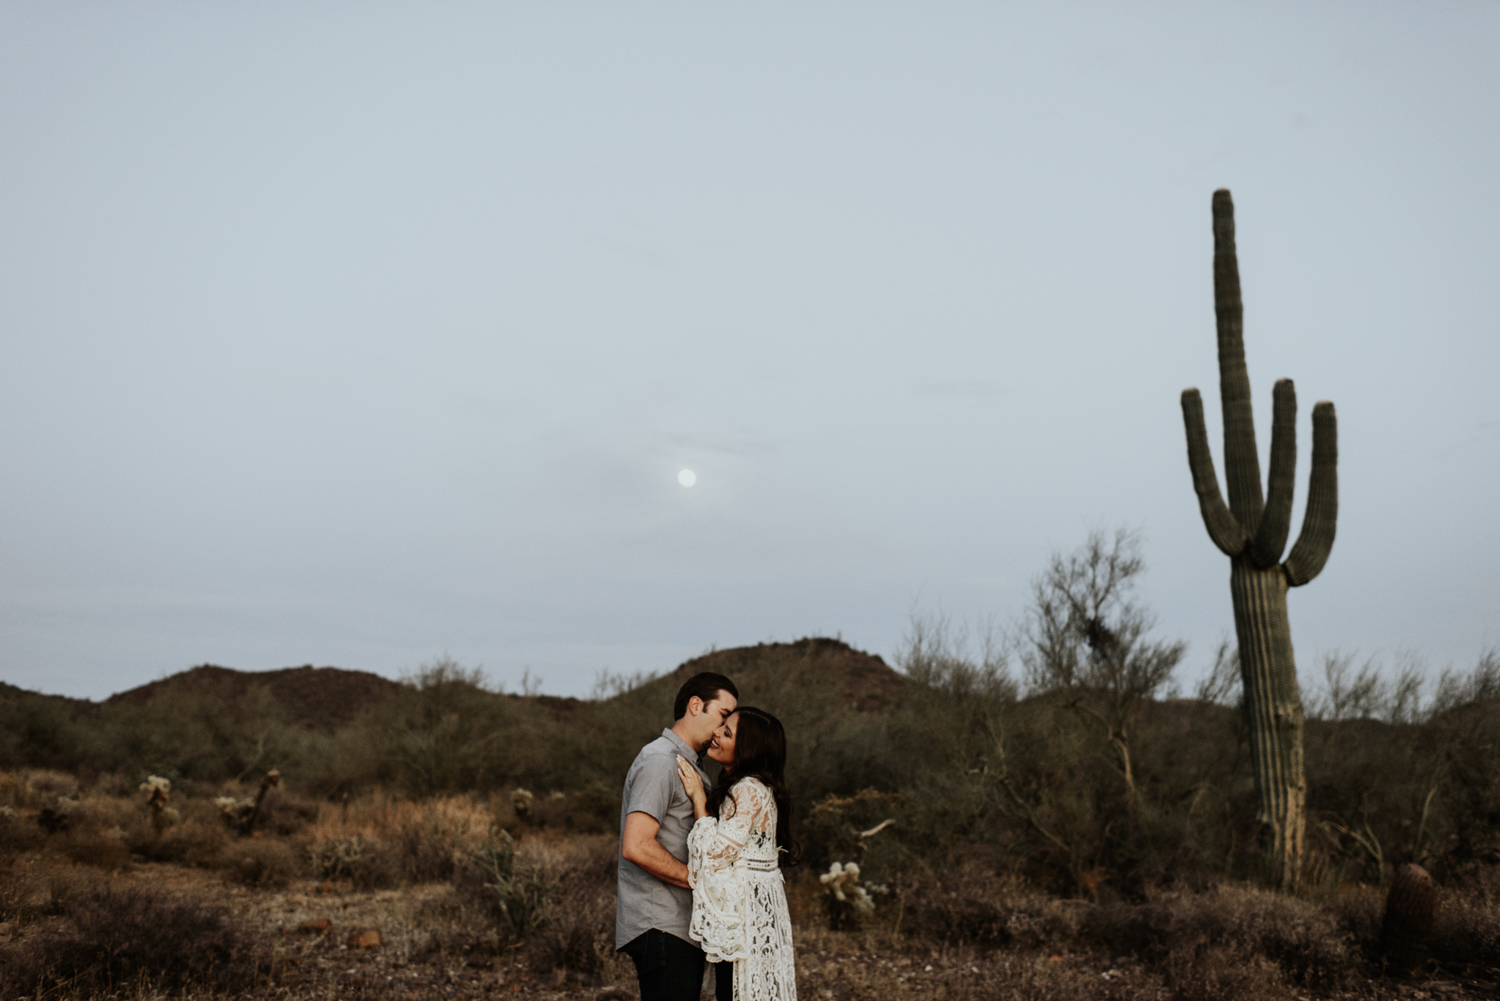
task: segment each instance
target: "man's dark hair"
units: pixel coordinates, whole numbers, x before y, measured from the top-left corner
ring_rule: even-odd
[[[721,674],[710,672],[702,672],[689,679],[678,691],[674,705],[674,720],[680,720],[685,716],[690,699],[696,697],[706,704],[712,701],[722,692],[726,692],[737,700],[739,696],[737,689],[733,682]]]

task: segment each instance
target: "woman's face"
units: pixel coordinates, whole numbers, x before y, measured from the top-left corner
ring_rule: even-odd
[[[739,713],[734,713],[728,717],[723,726],[716,732],[707,749],[707,756],[712,760],[726,767],[731,766],[734,762],[735,735],[739,724]]]

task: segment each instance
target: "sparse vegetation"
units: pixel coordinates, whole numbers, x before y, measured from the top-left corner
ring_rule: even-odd
[[[224,969],[279,996],[511,992],[542,995],[634,989],[630,966],[613,952],[616,790],[635,749],[659,732],[671,693],[687,673],[720,669],[788,726],[805,863],[788,874],[805,996],[864,997],[1256,997],[1379,995],[1385,884],[1393,865],[1415,861],[1432,874],[1438,889],[1423,972],[1477,989],[1500,978],[1500,656],[1415,687],[1396,670],[1335,656],[1308,703],[1309,849],[1298,894],[1273,896],[1249,886],[1257,870],[1254,786],[1231,646],[1220,650],[1198,699],[1177,698],[1169,674],[1181,648],[1149,634],[1149,611],[1131,603],[1129,585],[1142,570],[1128,537],[1098,536],[1038,581],[1037,609],[1053,601],[1048,630],[980,630],[970,636],[939,617],[914,620],[898,671],[833,639],[712,652],[663,677],[616,683],[596,702],[503,694],[474,673],[443,662],[376,696],[337,727],[313,729],[314,716],[253,686],[215,691],[202,676],[181,692],[160,681],[155,692],[192,720],[223,712],[220,742],[189,762],[190,747],[131,734],[140,719],[156,720],[150,701],[71,707],[51,718],[60,739],[36,745],[0,740],[9,757],[0,778],[0,965],[11,997],[46,986],[55,996],[219,991]],[[206,937],[169,963],[122,939],[106,964],[84,941],[101,907],[200,916]],[[0,697],[3,724],[42,718],[33,695]],[[68,725],[96,733],[68,752]],[[232,728],[234,719],[263,728],[253,741]]]

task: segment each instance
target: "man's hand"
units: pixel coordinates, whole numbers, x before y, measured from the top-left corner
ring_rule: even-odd
[[[627,815],[622,833],[622,857],[666,883],[683,888],[690,888],[687,866],[668,852],[656,839],[660,826],[659,822],[648,813],[634,812]]]

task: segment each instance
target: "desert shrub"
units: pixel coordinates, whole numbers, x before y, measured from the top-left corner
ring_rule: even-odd
[[[221,857],[228,874],[245,885],[272,888],[284,887],[293,880],[303,875],[306,867],[303,853],[294,846],[281,839],[252,837],[238,840],[224,850]]]
[[[548,704],[568,704],[571,700],[511,696],[494,688],[479,669],[468,669],[447,657],[425,664],[400,687],[338,733],[326,761],[317,763],[319,783],[326,789],[353,790],[379,783],[417,797],[468,790],[490,790],[518,782],[546,788],[574,788],[582,774],[598,774],[577,758],[576,749],[560,755],[568,728],[547,712]]]
[[[452,830],[439,823],[430,821],[392,829],[382,838],[368,843],[362,860],[352,873],[355,884],[364,887],[388,887],[407,883],[430,882],[450,879],[459,863],[463,846]]]
[[[87,752],[96,738],[96,729],[86,725],[81,717],[87,716],[94,707],[87,702],[28,692],[0,682],[0,765],[7,768],[38,767],[71,769],[77,767],[81,751]]]
[[[34,821],[10,807],[0,808],[0,858],[11,856],[38,848],[46,841],[46,834]]]
[[[231,841],[221,824],[201,816],[190,815],[172,826],[160,831],[148,826],[141,827],[129,841],[130,850],[150,861],[175,863],[193,866],[211,866],[218,861]]]
[[[1500,867],[1487,866],[1470,872],[1462,883],[1440,890],[1430,946],[1433,957],[1447,966],[1500,968]]]
[[[321,803],[287,789],[283,786],[263,801],[256,829],[283,837],[290,837],[300,833],[318,817]]]
[[[56,846],[68,858],[75,862],[108,870],[128,868],[132,862],[131,855],[119,832],[105,831],[91,827],[83,829],[67,831],[56,836]]]
[[[23,924],[61,917],[70,902],[90,892],[101,883],[99,872],[66,864],[42,864],[16,866],[0,874],[0,899],[8,920],[14,918]]]
[[[594,981],[617,961],[614,953],[616,868],[616,846],[612,837],[582,842],[566,855],[532,862],[537,868],[536,880],[546,882],[554,888],[545,906],[547,919],[531,936],[528,950],[534,965],[543,970],[564,969]]]
[[[797,830],[802,850],[802,861],[823,870],[833,862],[853,860],[864,864],[867,854],[877,867],[884,861],[899,865],[903,860],[899,852],[894,855],[887,851],[901,832],[893,827],[909,827],[912,819],[907,814],[905,798],[899,794],[866,788],[849,795],[829,794],[812,805]]]
[[[1371,970],[1379,969],[1381,927],[1384,911],[1385,894],[1378,886],[1346,886],[1339,889],[1335,896],[1320,905],[1349,936],[1349,940],[1366,967]]]
[[[548,903],[557,891],[559,881],[542,878],[542,865],[536,864],[517,866],[513,838],[502,830],[493,842],[476,854],[474,861],[482,872],[482,883],[486,897],[503,920],[512,939],[523,941],[549,921]]]
[[[387,839],[370,841],[364,845],[361,858],[351,869],[350,875],[355,886],[362,888],[394,887],[407,883],[436,881],[451,878],[456,865],[451,846],[442,840],[428,836],[421,829],[403,828],[392,833]]]
[[[21,773],[0,771],[0,806],[15,811],[29,808],[32,804],[32,790]]]
[[[1016,879],[999,876],[981,866],[972,864],[938,872],[925,879],[912,879],[897,887],[902,931],[946,943],[968,943],[987,947],[1012,946],[1033,950],[1061,951],[1077,937],[1079,906],[1058,900]]]
[[[65,989],[90,996],[138,983],[172,993],[197,984],[241,991],[268,968],[257,945],[233,924],[226,910],[147,889],[114,890],[106,885],[64,902],[65,927],[40,933],[9,949],[0,972],[0,997],[13,998]]]
[[[582,834],[592,834],[612,832],[617,828],[620,805],[619,791],[608,788],[601,782],[593,782],[575,791],[554,790],[546,795],[534,796],[525,811],[525,822],[533,826],[554,828]],[[513,796],[512,811],[518,813]]]
[[[1289,983],[1316,988],[1341,987],[1358,972],[1360,961],[1352,937],[1333,914],[1303,900],[1254,889],[1223,887],[1206,893],[1170,893],[1143,904],[1115,904],[1092,909],[1083,922],[1083,933],[1089,938],[1107,943],[1114,952],[1133,954],[1164,967],[1172,978],[1185,977],[1188,983],[1210,984],[1222,966],[1231,975],[1230,967],[1256,965],[1250,961],[1257,956],[1275,965]]]
[[[352,880],[362,865],[364,858],[364,846],[358,836],[346,839],[334,839],[315,842],[309,849],[311,869],[315,876],[327,880]]]
[[[13,775],[8,785],[12,801],[9,805],[20,808],[24,807],[37,808],[55,804],[58,800],[77,800],[79,796],[78,780],[71,774],[49,769],[27,769]]]
[[[465,797],[442,797],[416,802],[375,793],[340,805],[324,804],[307,830],[314,869],[325,878],[348,878],[361,888],[388,887],[414,882],[450,880],[458,867],[489,844],[493,818],[485,806]]]
[[[588,836],[559,842],[532,838],[518,847],[508,846],[503,831],[493,846],[456,871],[453,880],[461,907],[487,914],[496,948],[524,941],[533,967],[542,971],[565,970],[587,982],[594,982],[621,962],[614,952],[614,928],[617,843],[613,837]]]

